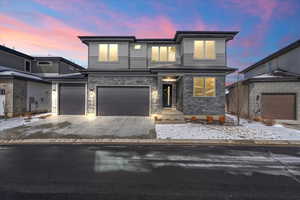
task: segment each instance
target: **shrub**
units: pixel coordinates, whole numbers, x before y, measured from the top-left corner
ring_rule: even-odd
[[[208,124],[213,123],[213,117],[211,116],[207,116],[206,119],[207,119],[207,123],[210,123]]]
[[[253,120],[259,122],[263,121],[262,120],[262,118],[258,116],[259,117],[254,117]]]
[[[220,116],[219,118],[219,122],[222,126],[225,122],[225,116]]]
[[[275,125],[275,120],[271,119],[264,119],[262,122],[267,126],[271,126]]]
[[[191,121],[196,121],[197,119],[197,117],[193,116],[191,117]]]

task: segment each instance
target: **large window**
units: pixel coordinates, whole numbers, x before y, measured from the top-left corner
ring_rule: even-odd
[[[99,44],[99,61],[102,62],[117,62],[119,58],[118,55],[118,44]]]
[[[176,60],[176,47],[172,46],[153,46],[152,49],[151,58],[152,62],[175,62]]]
[[[215,45],[215,41],[211,40],[195,40],[194,43],[194,59],[216,59]]]
[[[25,60],[25,64],[24,69],[25,72],[31,72],[31,62],[29,60]]]
[[[198,97],[202,97],[204,96],[211,97],[216,95],[216,90],[215,81],[216,81],[214,77],[194,77],[193,82],[193,96]]]

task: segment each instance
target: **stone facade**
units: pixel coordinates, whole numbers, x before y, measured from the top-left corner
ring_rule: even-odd
[[[225,82],[225,75],[204,75],[211,77],[216,77],[216,97],[193,97],[193,76],[204,76],[202,75],[183,75],[181,79],[179,79],[177,83],[172,84],[173,86],[173,97],[174,106],[176,106],[177,110],[182,111],[186,115],[225,115],[225,90],[224,86]],[[97,98],[96,95],[97,87],[102,86],[150,86],[151,90],[151,107],[150,114],[157,114],[161,112],[163,107],[162,104],[162,88],[163,84],[162,80],[162,76],[112,76],[104,75],[90,74],[88,78],[87,112],[88,114],[92,115],[96,115]]]
[[[299,99],[300,93],[300,82],[255,82],[249,84],[249,117],[252,118],[256,117],[261,116],[261,110],[262,112],[261,105],[261,97],[262,93],[295,93],[296,95],[296,112],[297,120],[299,120],[300,118],[300,111],[299,107],[300,103],[300,97]]]
[[[157,78],[153,76],[141,76],[143,75],[137,76],[117,76],[105,75],[89,74],[88,79],[88,93],[87,110],[87,114],[94,115],[96,115],[96,104],[97,106],[96,98],[97,100],[96,93],[97,87],[102,86],[148,86],[150,87],[151,107],[150,114],[158,113],[161,109],[160,97],[157,86]]]
[[[223,75],[215,76],[217,75],[201,75],[197,74],[199,75],[185,75],[182,77],[183,81],[183,106],[182,110],[185,115],[224,115],[225,113],[225,76]],[[198,76],[216,77],[216,96],[214,97],[194,97],[193,94],[193,77],[200,77]]]

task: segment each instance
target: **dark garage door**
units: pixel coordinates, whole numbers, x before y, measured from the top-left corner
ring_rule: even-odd
[[[266,119],[276,119],[295,120],[296,118],[296,109],[295,105],[296,99],[296,95],[294,94],[263,94],[262,97],[262,117]]]
[[[59,114],[62,115],[84,115],[85,113],[85,84],[60,84],[59,93]]]
[[[149,87],[98,87],[97,96],[97,115],[108,116],[117,116],[115,115],[124,116],[149,116]]]

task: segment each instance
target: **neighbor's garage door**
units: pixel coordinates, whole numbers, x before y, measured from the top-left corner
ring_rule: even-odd
[[[294,94],[263,94],[262,97],[262,117],[266,119],[276,119],[295,120],[296,118],[296,95]]]
[[[85,84],[74,84],[69,83],[67,84],[60,84],[59,93],[59,114],[62,115],[84,115],[85,113]]]
[[[149,87],[97,87],[97,115],[108,116],[149,116]]]

